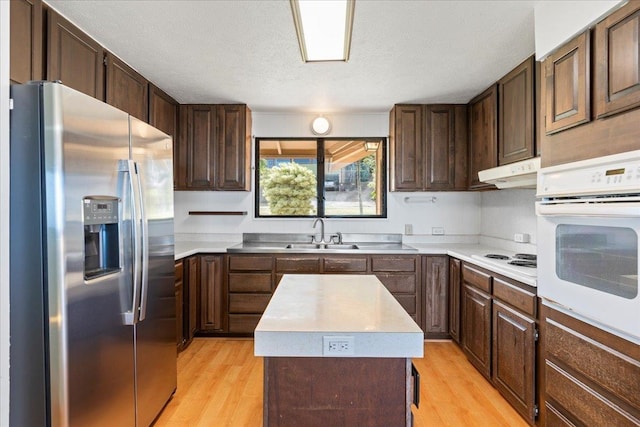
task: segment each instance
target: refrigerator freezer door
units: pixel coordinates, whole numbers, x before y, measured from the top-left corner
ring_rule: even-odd
[[[52,425],[89,426],[131,426],[135,424],[134,399],[133,328],[124,324],[122,315],[132,294],[131,279],[131,216],[125,179],[119,167],[120,161],[129,157],[129,127],[127,114],[108,105],[59,84],[46,83],[42,85],[44,126],[46,223],[49,327],[50,348],[51,408]],[[118,198],[120,270],[94,279],[84,279],[86,245],[84,235],[83,199],[88,196],[109,196]]]
[[[176,389],[177,373],[176,363],[177,357],[175,329],[176,315],[175,310],[173,200],[173,145],[171,137],[137,119],[130,117],[132,159],[136,165],[141,187],[141,194],[143,209],[143,271],[140,310],[140,320],[135,324],[136,386],[137,393],[136,402],[137,426],[149,426],[157,416]]]

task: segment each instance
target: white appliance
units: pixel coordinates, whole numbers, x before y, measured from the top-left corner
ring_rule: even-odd
[[[529,159],[485,170],[478,172],[479,181],[492,184],[501,189],[506,188],[536,188],[537,178],[537,173],[540,168],[540,157]]]
[[[640,150],[540,169],[539,173],[536,212],[538,216],[538,292],[543,302],[633,342],[640,343],[640,301],[638,276],[640,253],[638,238],[640,231]]]
[[[111,106],[58,83],[35,82],[10,88],[14,105],[11,115],[11,280],[10,284],[11,308],[10,424],[17,426],[150,426],[176,389],[176,333],[174,271],[172,148],[171,137]]]

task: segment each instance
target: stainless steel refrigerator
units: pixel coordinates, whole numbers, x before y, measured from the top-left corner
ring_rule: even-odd
[[[12,86],[10,185],[10,318],[11,338],[10,361],[10,421],[12,426],[149,426],[176,390],[176,362],[173,213],[172,140],[169,136],[122,111],[60,84],[42,82]]]

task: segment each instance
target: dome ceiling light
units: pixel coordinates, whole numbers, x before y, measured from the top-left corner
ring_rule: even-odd
[[[311,128],[312,132],[317,135],[324,135],[328,134],[331,129],[331,124],[328,119],[322,116],[318,116],[312,121]]]

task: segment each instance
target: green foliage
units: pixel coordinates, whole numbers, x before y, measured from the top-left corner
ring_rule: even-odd
[[[313,207],[312,202],[316,195],[316,178],[313,172],[307,168],[292,162],[279,165],[272,168],[262,176],[261,183],[263,194],[269,205],[271,214],[276,215],[311,215]]]

